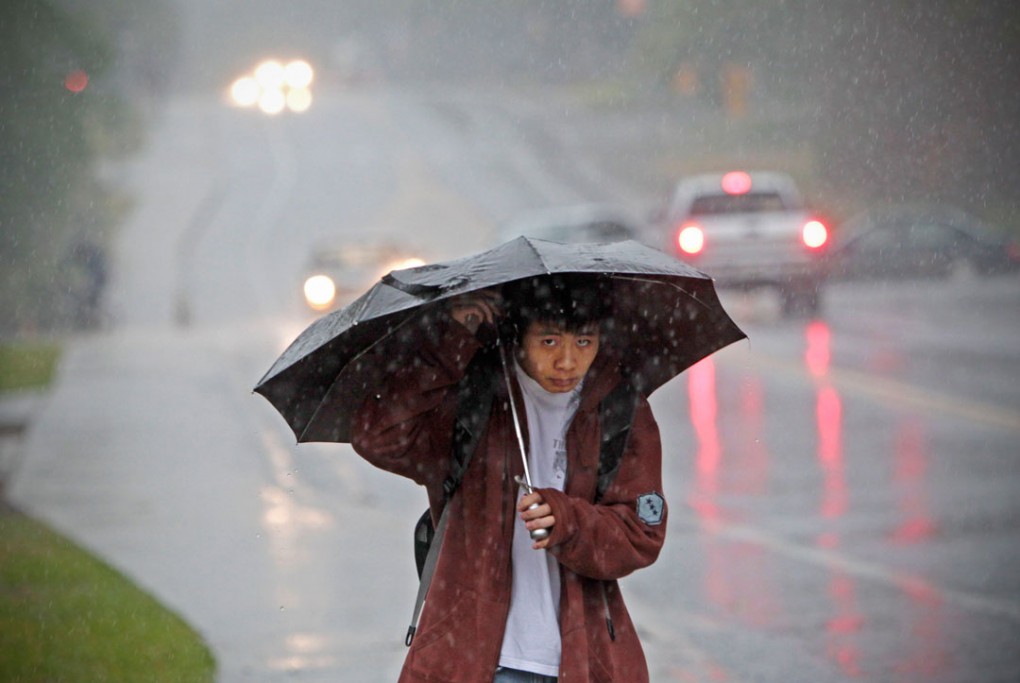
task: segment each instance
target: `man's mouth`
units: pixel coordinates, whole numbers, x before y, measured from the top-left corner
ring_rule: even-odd
[[[559,379],[561,378],[549,378],[548,381],[550,385],[560,389],[570,389],[577,384],[577,379],[573,378]]]

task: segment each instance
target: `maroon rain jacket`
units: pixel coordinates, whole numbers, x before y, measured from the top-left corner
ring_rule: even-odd
[[[581,402],[567,433],[567,490],[539,489],[556,519],[549,551],[559,560],[561,573],[560,626],[562,650],[559,683],[641,683],[649,680],[645,658],[616,580],[655,561],[664,542],[667,512],[661,494],[661,448],[658,428],[646,399],[640,400],[618,473],[598,504],[594,504],[601,436],[598,403],[621,378],[605,344],[585,380]],[[511,544],[517,488],[514,477],[523,472],[504,383],[500,381],[489,421],[458,490],[452,499],[446,535],[419,625],[399,679],[400,683],[490,683],[497,667],[511,592]],[[395,370],[376,394],[367,399],[354,420],[352,444],[357,452],[375,466],[410,478],[427,488],[433,521],[437,523],[443,504],[442,484],[449,470],[457,385],[480,343],[457,322],[441,320],[433,339],[423,340],[415,361]],[[616,634],[612,640],[606,617],[607,606]]]

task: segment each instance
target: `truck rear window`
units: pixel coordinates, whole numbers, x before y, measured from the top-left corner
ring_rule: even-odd
[[[770,212],[783,211],[787,209],[780,195],[774,192],[750,193],[739,195],[720,194],[700,196],[693,201],[690,212],[691,215],[708,215],[738,213]]]

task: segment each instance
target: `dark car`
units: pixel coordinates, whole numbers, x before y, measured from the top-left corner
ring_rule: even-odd
[[[986,275],[1020,269],[1020,242],[1008,238],[996,229],[956,208],[933,206],[900,206],[864,212],[842,224],[836,232],[834,247],[830,253],[832,261],[831,274],[841,279],[886,279]]]
[[[504,242],[520,236],[530,237],[564,243],[582,243],[589,242],[600,243],[622,241],[630,239],[641,241],[644,237],[645,229],[639,220],[623,208],[607,204],[580,204],[534,210],[519,216],[501,226],[499,232],[499,241]]]

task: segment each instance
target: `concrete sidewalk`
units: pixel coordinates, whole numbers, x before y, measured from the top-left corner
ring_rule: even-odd
[[[221,681],[262,680],[260,645],[274,617],[263,602],[246,598],[271,593],[269,556],[262,528],[264,476],[255,454],[263,449],[250,387],[254,381],[240,365],[236,342],[244,336],[174,327],[176,247],[214,181],[209,159],[209,119],[217,104],[182,99],[168,105],[145,153],[121,170],[136,199],[136,209],[120,231],[114,255],[115,268],[108,299],[114,322],[113,329],[67,339],[50,393],[0,403],[0,419],[26,426],[14,455],[6,495],[13,505],[51,526],[112,564],[195,627],[211,646],[218,661]],[[246,591],[235,599],[225,599],[243,581]]]
[[[9,486],[8,499],[18,508],[50,525],[115,566],[187,620],[206,638],[220,663],[221,680],[242,680],[257,659],[258,626],[274,618],[263,605],[225,598],[243,581],[248,596],[269,592],[271,568],[252,562],[269,556],[261,530],[263,482],[249,455],[261,448],[255,428],[243,419],[223,419],[246,413],[237,404],[247,398],[243,392],[221,391],[219,387],[234,387],[229,358],[205,341],[164,330],[96,336],[73,342],[66,350],[52,394],[37,413],[22,444],[21,464]]]

